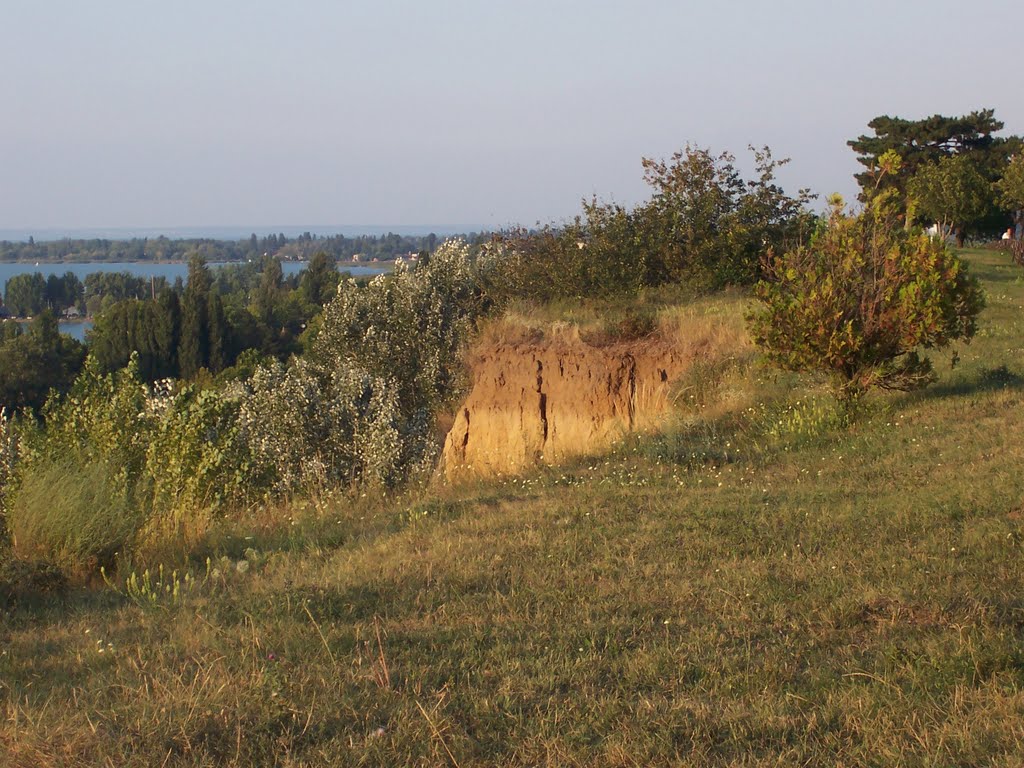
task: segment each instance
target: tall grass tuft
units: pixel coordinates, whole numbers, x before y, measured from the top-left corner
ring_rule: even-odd
[[[10,532],[16,553],[27,558],[44,557],[69,574],[83,575],[114,563],[115,555],[130,546],[144,520],[144,516],[123,478],[101,461],[80,462],[73,456],[61,461],[49,460],[38,463],[23,479],[9,511]]]

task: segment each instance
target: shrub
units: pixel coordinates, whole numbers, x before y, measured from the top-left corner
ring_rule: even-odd
[[[583,203],[584,213],[572,222],[558,229],[546,227],[538,231],[516,229],[503,233],[496,243],[504,258],[496,262],[489,293],[501,303],[521,297],[542,301],[564,298],[607,297],[635,293],[643,286],[660,282],[649,274],[648,254],[653,252],[645,240],[644,220],[635,213],[615,204],[603,204],[594,200]]]
[[[107,464],[127,483],[137,482],[143,471],[155,416],[149,412],[149,389],[140,381],[136,357],[132,358],[125,369],[111,374],[104,374],[95,358],[89,357],[67,396],[62,399],[52,396],[43,410],[45,429],[25,446],[26,471],[42,460],[60,461],[69,456],[79,457],[85,462],[101,462]]]
[[[775,179],[776,170],[787,163],[787,159],[775,160],[769,148],[749,148],[754,157],[755,179],[744,179],[735,166],[735,157],[727,152],[716,156],[706,149],[687,146],[683,151],[675,153],[669,161],[643,160],[645,179],[654,189],[653,199],[637,210],[649,249],[655,253],[650,270],[668,280],[703,283],[715,288],[730,284],[749,284],[758,278],[762,254],[766,248],[782,248],[800,240],[811,218],[805,206],[814,197],[802,189],[795,198],[787,196]]]
[[[401,439],[396,426],[398,416],[394,396],[398,390],[393,381],[377,378],[344,363],[331,374],[321,376],[308,362],[300,360],[286,368],[277,362],[259,369],[249,384],[249,393],[242,403],[239,418],[242,438],[246,441],[257,474],[267,478],[273,491],[283,494],[348,485],[361,480],[391,485],[401,476]]]
[[[438,446],[431,433],[436,412],[460,395],[465,384],[463,351],[486,307],[479,272],[466,242],[449,240],[414,268],[400,264],[392,276],[381,275],[363,287],[351,280],[340,284],[337,295],[327,306],[306,362],[294,363],[286,370],[269,368],[253,379],[251,401],[243,410],[245,427],[254,455],[272,469],[280,489],[296,489],[311,472],[331,482],[392,485],[430,465]]]
[[[890,225],[882,215],[869,210],[858,216],[847,215],[838,199],[829,220],[807,246],[767,260],[768,278],[756,286],[756,297],[764,306],[748,318],[753,338],[774,365],[792,371],[824,371],[834,376],[838,398],[850,404],[872,387],[905,391],[925,385],[935,379],[930,360],[920,354],[921,349],[944,348],[957,339],[968,339],[974,334],[976,318],[984,303],[982,291],[955,254],[943,242]]]
[[[150,494],[145,534],[146,542],[156,545],[173,542],[185,546],[194,543],[205,530],[210,518],[230,508],[244,503],[250,495],[257,494],[265,487],[260,477],[253,472],[253,462],[241,434],[238,415],[243,399],[231,390],[220,391],[188,385],[173,395],[165,383],[163,390],[157,389],[147,401],[146,417],[152,420],[145,460],[144,477]]]
[[[485,306],[468,245],[460,239],[444,242],[430,257],[413,268],[399,263],[393,275],[380,275],[361,288],[353,279],[341,283],[336,297],[326,306],[320,331],[312,346],[310,359],[324,375],[333,375],[341,363],[361,370],[373,377],[393,380],[399,389],[399,401],[406,415],[418,409],[432,410],[454,397],[462,382],[462,351]]]

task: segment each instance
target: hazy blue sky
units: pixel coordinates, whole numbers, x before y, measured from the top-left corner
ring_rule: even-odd
[[[824,0],[727,1],[471,0],[179,0],[163,3],[134,0],[4,0],[0,9],[0,228],[300,224],[441,224],[488,227],[564,219],[577,211],[581,197],[593,195],[629,204],[646,197],[639,158],[666,155],[690,142],[744,155],[747,143],[769,144],[777,155],[793,158],[782,177],[787,187],[852,193],[855,163],[845,141],[865,131],[867,120],[883,112],[912,118],[992,107],[1011,133],[1024,133],[1019,33],[1024,24],[1021,0],[831,3]]]

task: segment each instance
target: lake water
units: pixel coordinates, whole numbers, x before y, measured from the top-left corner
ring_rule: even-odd
[[[69,263],[53,262],[36,264],[26,263],[0,263],[0,296],[5,290],[7,280],[18,274],[39,272],[46,278],[52,275],[61,276],[70,270],[83,282],[87,274],[97,272],[127,272],[133,275],[148,278],[166,278],[169,284],[173,284],[177,277],[187,278],[188,264],[177,262],[93,262]],[[339,264],[339,270],[350,273],[354,276],[373,275],[389,271],[389,266],[364,266]],[[283,261],[282,266],[285,277],[302,272],[306,267],[307,263],[303,261]],[[214,268],[222,264],[210,263],[209,267]]]
[[[59,330],[63,333],[69,335],[78,340],[84,342],[86,333],[94,324],[90,321],[81,321],[73,322],[59,321]],[[16,322],[22,323],[23,331],[27,331],[30,324],[28,321],[22,321],[20,320]]]
[[[60,322],[59,327],[61,332],[67,334],[80,341],[85,342],[85,334],[93,325],[91,321],[83,321],[79,322]]]

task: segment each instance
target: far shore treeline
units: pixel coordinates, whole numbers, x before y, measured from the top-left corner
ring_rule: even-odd
[[[37,241],[31,236],[27,241],[0,240],[0,262],[82,262],[187,261],[194,254],[201,255],[208,263],[242,261],[272,256],[285,260],[307,260],[319,251],[338,261],[354,261],[391,260],[404,255],[434,250],[444,238],[436,234],[406,235],[393,233],[347,237],[343,235],[318,236],[308,231],[290,239],[283,233],[258,236],[255,232],[247,238],[236,240],[208,238],[190,238],[174,239],[166,237],[121,239],[64,239]],[[471,241],[477,238],[477,233],[467,233],[462,236]]]

